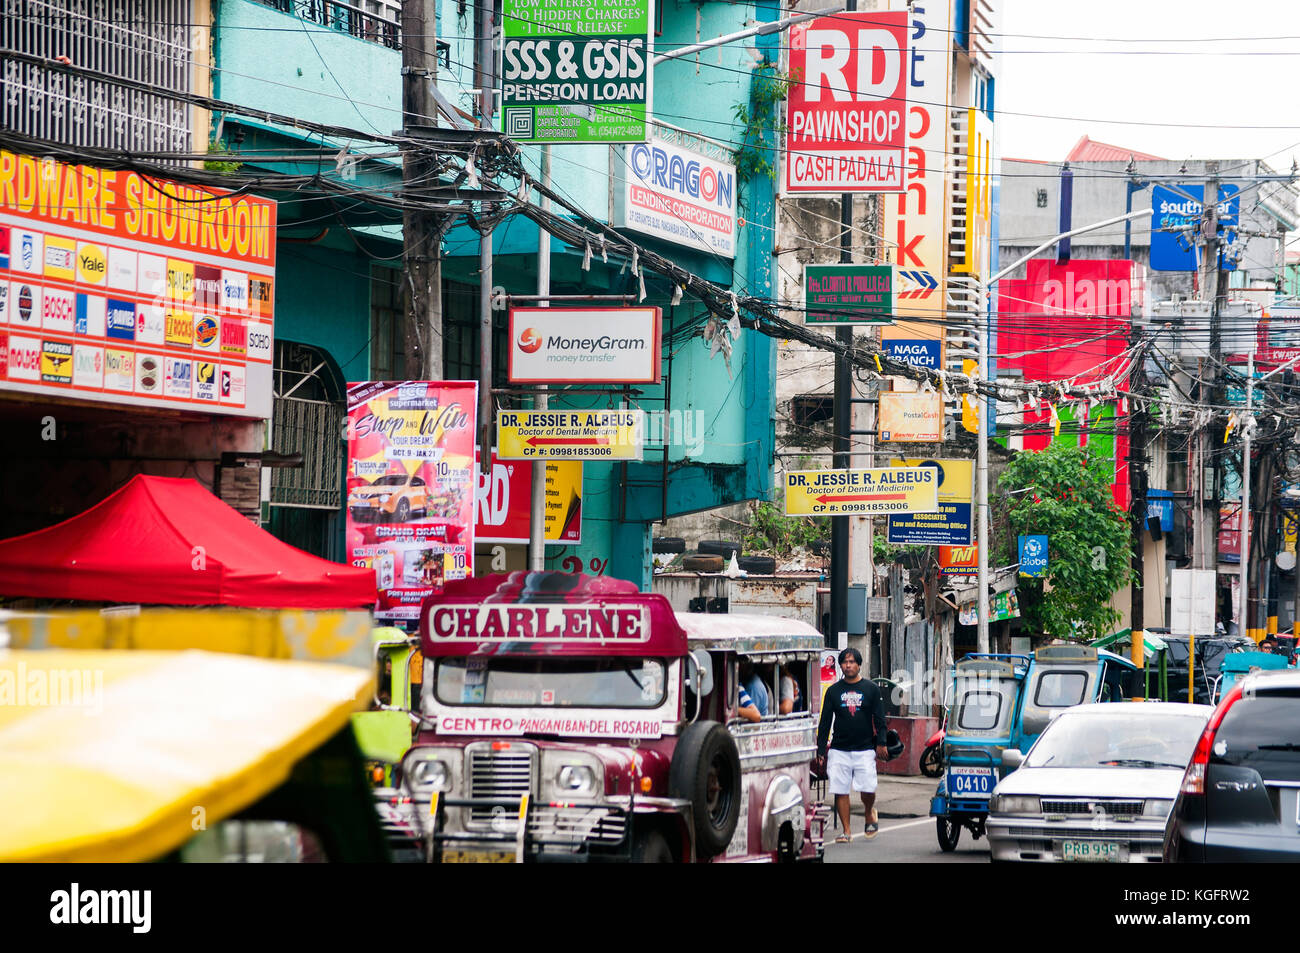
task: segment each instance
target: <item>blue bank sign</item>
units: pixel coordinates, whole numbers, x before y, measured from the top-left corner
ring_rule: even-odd
[[[1019,535],[1019,560],[1020,564],[1019,575],[1038,578],[1047,576],[1048,567],[1048,535]]]
[[[1154,186],[1152,196],[1151,243],[1150,269],[1161,271],[1197,271],[1194,236],[1182,231],[1162,231],[1162,229],[1199,229],[1203,208],[1203,185],[1185,185],[1179,187],[1179,192],[1163,186]],[[1220,185],[1218,192],[1219,197],[1218,214],[1221,241],[1228,243],[1235,239],[1233,228],[1239,224],[1239,206],[1238,187],[1234,185]],[[1221,261],[1219,266],[1234,271],[1235,263],[1231,261]]]

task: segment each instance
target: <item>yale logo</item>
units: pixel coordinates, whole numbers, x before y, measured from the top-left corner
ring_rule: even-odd
[[[87,243],[78,245],[77,254],[77,270],[78,280],[85,283],[98,285],[105,283],[107,272],[107,257],[105,251],[99,246]]]

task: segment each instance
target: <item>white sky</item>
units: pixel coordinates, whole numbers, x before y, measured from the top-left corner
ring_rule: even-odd
[[[1289,170],[1293,156],[1300,158],[1300,0],[1001,0],[1003,54],[996,79],[997,147],[1001,157],[1061,161],[1081,135],[1170,159],[1262,158],[1279,171]],[[1265,126],[1274,128],[1206,128],[1193,123],[1235,127]]]

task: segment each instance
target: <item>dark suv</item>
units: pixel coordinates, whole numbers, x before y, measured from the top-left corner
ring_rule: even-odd
[[[1252,674],[1235,686],[1218,705],[1197,745],[1166,827],[1163,858],[1168,862],[1204,862],[1285,861],[1300,862],[1300,673],[1293,670]]]

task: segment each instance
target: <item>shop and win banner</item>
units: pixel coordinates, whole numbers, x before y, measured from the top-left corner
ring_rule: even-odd
[[[609,143],[646,141],[652,94],[652,0],[605,0],[599,4],[578,0],[506,0],[503,5],[501,79],[503,133],[517,141],[541,143]]]
[[[271,416],[276,204],[270,200],[113,170],[0,151],[0,390],[113,404],[263,419]]]
[[[424,597],[440,592],[445,581],[473,576],[476,484],[475,453],[477,382],[357,382],[348,387],[347,550],[352,566],[375,568],[379,592],[376,619],[416,620]]]

